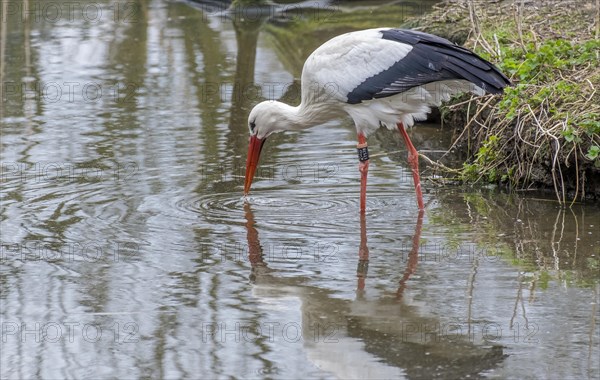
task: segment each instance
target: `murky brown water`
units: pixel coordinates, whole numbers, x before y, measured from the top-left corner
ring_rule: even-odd
[[[129,2],[98,1],[52,2],[3,1],[0,50],[2,147],[1,356],[1,378],[263,378],[536,378],[575,379],[600,377],[599,328],[600,208],[592,203],[562,210],[552,199],[426,185],[426,215],[419,216],[400,138],[382,131],[370,139],[372,157],[366,219],[358,217],[358,177],[353,126],[345,119],[304,132],[276,135],[268,141],[248,204],[241,197],[247,139],[246,117],[252,105],[265,98],[298,98],[294,81],[308,52],[335,33],[364,27],[397,23],[408,13],[424,11],[410,6],[377,7],[367,2],[337,5],[315,2],[316,14],[303,10],[306,24],[255,21],[250,13],[232,20],[207,7],[167,1]],[[418,148],[437,151],[447,148],[447,133],[434,126],[420,126],[410,132]]]

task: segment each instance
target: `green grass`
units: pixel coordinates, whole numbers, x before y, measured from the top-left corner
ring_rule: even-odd
[[[478,98],[471,101],[465,96],[453,100],[441,111],[446,123],[457,127],[468,126],[466,133],[461,134],[458,146],[467,146],[468,159],[459,169],[447,172],[466,183],[493,183],[505,185],[510,189],[554,187],[559,202],[566,204],[567,194],[574,200],[590,194],[600,196],[600,184],[595,188],[588,188],[589,179],[600,175],[600,40],[590,32],[598,21],[594,19],[594,4],[590,1],[563,6],[558,13],[553,5],[535,0],[518,15],[511,4],[477,9],[478,21],[471,23],[468,10],[452,3],[444,4],[438,14],[462,12],[463,22],[472,26],[470,38],[465,43],[484,58],[492,62],[512,80],[513,86],[506,88],[503,95]],[[442,18],[433,20],[433,31],[446,21]]]

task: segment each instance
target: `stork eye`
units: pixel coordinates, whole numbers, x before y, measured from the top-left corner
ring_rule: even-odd
[[[256,126],[255,122],[250,122],[249,124],[250,132],[253,134],[256,127]]]

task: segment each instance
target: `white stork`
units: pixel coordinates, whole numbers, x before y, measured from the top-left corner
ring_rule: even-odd
[[[354,120],[358,136],[358,151],[361,180],[360,211],[364,213],[366,205],[366,183],[369,160],[366,137],[381,126],[399,130],[408,148],[408,160],[411,166],[419,210],[424,209],[418,166],[418,154],[404,128],[414,125],[414,120],[423,120],[431,109],[457,93],[466,92],[482,95],[486,93],[499,94],[511,82],[496,67],[469,50],[440,37],[416,31],[388,28],[378,28],[347,33],[333,38],[322,45],[311,54],[304,65],[301,78],[301,104],[295,107],[276,101],[264,101],[255,106],[249,116],[250,139],[244,189],[244,193],[248,195],[264,141],[274,132],[309,128],[346,114]]]

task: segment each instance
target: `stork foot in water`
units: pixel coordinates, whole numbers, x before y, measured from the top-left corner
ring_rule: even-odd
[[[424,210],[424,204],[422,194],[418,161],[418,153],[411,141],[402,123],[398,123],[397,127],[406,144],[408,152],[408,161],[411,167],[418,206],[419,210]],[[363,134],[359,134],[357,147],[359,160],[359,171],[361,175],[360,204],[360,212],[364,213],[366,209],[366,188],[369,163],[368,144],[367,146],[366,138]]]

